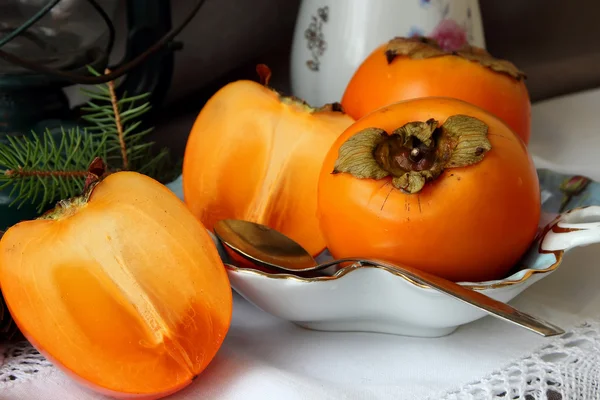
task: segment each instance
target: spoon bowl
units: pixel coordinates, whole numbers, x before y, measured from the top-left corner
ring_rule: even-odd
[[[218,221],[213,228],[216,236],[230,248],[240,255],[253,262],[272,270],[273,269],[285,272],[299,272],[315,270],[319,267],[313,257],[300,245],[280,232],[263,225],[242,220],[227,219]]]

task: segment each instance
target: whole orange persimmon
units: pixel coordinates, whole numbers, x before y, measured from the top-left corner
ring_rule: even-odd
[[[316,209],[317,182],[321,166],[327,152],[335,140],[354,120],[345,114],[335,104],[316,109],[297,99],[283,96],[268,86],[270,71],[261,64],[258,69],[263,81],[259,83],[247,80],[233,82],[220,89],[205,105],[195,121],[187,142],[183,166],[183,181],[184,199],[190,209],[210,231],[219,219],[242,219],[263,224],[280,231],[298,242],[315,256],[326,247],[323,237],[319,230]]]
[[[501,118],[527,145],[530,139],[531,107],[528,91],[524,82],[525,74],[508,61],[495,59],[483,49],[469,46],[452,53],[443,51],[432,38],[414,37],[412,38],[395,38],[374,50],[358,68],[348,84],[342,99],[342,104],[346,112],[354,118],[359,119],[376,109],[398,101],[422,97],[450,97],[460,99],[478,106]]]
[[[502,278],[524,253],[534,239],[540,216],[540,197],[538,177],[532,160],[523,142],[500,119],[471,104],[453,98],[423,98],[396,103],[377,110],[355,123],[340,136],[326,157],[319,181],[318,204],[320,223],[328,248],[334,257],[368,257],[417,268],[454,281],[479,281]]]
[[[155,180],[135,172],[117,172],[106,177],[86,195],[60,202],[56,208],[36,220],[21,222],[7,230],[0,242],[0,283],[8,308],[21,331],[40,352],[77,381],[101,393],[117,398],[158,399],[184,388],[208,366],[222,344],[230,325],[232,309],[232,295],[225,269],[208,232],[175,195]]]

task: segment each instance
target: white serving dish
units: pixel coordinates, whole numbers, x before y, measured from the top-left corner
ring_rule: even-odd
[[[437,337],[450,334],[460,326],[478,320],[488,314],[471,306],[433,289],[419,285],[392,272],[374,266],[353,266],[316,278],[304,278],[282,273],[272,273],[235,266],[223,247],[211,233],[226,266],[232,288],[248,301],[268,313],[309,329],[328,331],[362,331],[425,337]],[[585,177],[567,175],[544,169],[537,169],[541,188],[543,211],[538,235],[521,261],[505,279],[485,282],[459,282],[464,285],[503,302],[508,302],[535,283],[551,274],[560,265],[563,255],[572,248],[600,242],[600,184]],[[182,199],[181,177],[167,186]],[[319,261],[325,261],[329,256],[324,253]],[[571,210],[561,214],[562,208]]]
[[[313,278],[302,278],[291,275],[270,273],[239,267],[226,263],[231,286],[244,298],[262,310],[306,328],[325,331],[352,331],[373,332],[425,337],[437,337],[450,334],[459,326],[485,317],[486,313],[428,287],[424,287],[384,269],[368,266],[354,266],[342,269],[329,276]],[[551,274],[560,264],[564,253],[575,247],[600,242],[600,206],[592,206],[572,210],[561,215],[549,224],[551,228],[541,232],[523,261],[523,266],[503,280],[480,282],[462,282],[462,284],[503,302],[508,302],[536,282]],[[568,228],[570,232],[560,232]]]

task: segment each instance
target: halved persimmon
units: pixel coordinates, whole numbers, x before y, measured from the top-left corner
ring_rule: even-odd
[[[327,152],[335,140],[354,120],[342,112],[337,105],[327,105],[321,108],[314,108],[297,99],[283,96],[267,86],[269,72],[264,66],[260,66],[264,84],[245,80],[231,83],[219,90],[205,105],[195,121],[186,146],[183,169],[184,200],[191,210],[210,231],[219,219],[242,219],[263,224],[280,231],[300,243],[313,255],[320,253],[325,246],[316,215],[317,182],[321,166]]]
[[[40,352],[77,381],[99,392],[118,398],[158,399],[185,387],[207,367],[222,344],[230,325],[232,309],[232,294],[224,266],[207,231],[176,196],[157,181],[135,172],[118,172],[108,176],[94,187],[90,195],[63,201],[53,210],[36,220],[21,222],[7,230],[0,242],[0,283],[8,308],[21,331]]]
[[[395,102],[422,97],[451,97],[466,101],[486,110],[503,120],[527,144],[530,138],[531,108],[529,93],[524,82],[525,74],[508,61],[494,58],[483,49],[471,46],[467,46],[455,52],[447,52],[441,49],[433,39],[420,37],[400,38],[393,39],[377,48],[363,61],[349,82],[342,99],[342,104],[346,112],[357,120],[379,108]]]
[[[452,98],[425,98],[401,102],[379,109],[355,123],[340,136],[326,157],[319,181],[318,204],[320,223],[329,250],[335,258],[352,257],[375,258],[423,270],[454,281],[480,281],[502,278],[530,246],[537,231],[540,215],[540,197],[538,177],[534,165],[525,145],[500,119],[474,105]]]

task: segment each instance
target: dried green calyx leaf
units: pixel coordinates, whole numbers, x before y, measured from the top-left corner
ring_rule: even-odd
[[[366,178],[381,179],[391,174],[382,168],[373,157],[373,153],[376,147],[388,137],[384,130],[375,128],[370,128],[362,131],[353,136],[343,143],[339,150],[339,155],[335,163],[333,173],[349,173],[358,178]]]
[[[416,59],[421,59],[446,55],[448,54],[442,50],[434,39],[416,36],[411,38],[397,37],[389,41],[386,47],[385,52],[388,64],[392,62],[397,56],[407,56]]]
[[[286,96],[278,94],[280,100],[282,104],[285,104],[297,110],[311,114],[328,112],[331,113],[331,112],[345,114],[345,112],[341,104],[337,102],[331,103],[326,104],[320,107],[314,107],[305,101],[297,97],[293,96]]]
[[[305,101],[297,97],[293,96],[286,96],[278,94],[280,102],[289,106],[297,110],[308,113],[313,113],[316,109],[309,104]]]
[[[410,171],[398,177],[393,177],[392,182],[393,186],[399,189],[401,189],[409,193],[416,193],[420,191],[424,186],[426,182],[425,177],[421,173]]]
[[[345,113],[345,112],[342,105],[338,102],[333,102],[335,103],[330,103],[326,104],[321,107],[315,109],[315,112],[336,112]]]
[[[431,119],[425,122],[409,122],[388,135],[384,130],[377,128],[368,128],[349,138],[340,148],[333,173],[348,173],[359,179],[382,179],[390,176],[393,186],[408,193],[419,193],[427,183],[439,177],[446,168],[466,167],[482,161],[485,155],[492,147],[487,137],[488,127],[484,122],[476,118],[464,115],[455,115],[448,118],[442,126],[435,120]]]
[[[388,64],[392,63],[397,56],[406,56],[415,59],[423,59],[444,56],[457,56],[477,63],[496,72],[506,74],[517,80],[526,79],[526,74],[509,61],[495,58],[485,50],[476,46],[467,45],[457,51],[451,52],[443,50],[434,39],[420,36],[408,37],[397,37],[389,41],[385,48],[385,53]]]
[[[394,131],[393,134],[399,135],[403,138],[406,145],[412,143],[413,139],[416,139],[423,143],[427,147],[431,146],[433,138],[433,134],[438,126],[438,122],[433,119],[429,119],[428,121],[424,122],[414,122],[408,123]]]
[[[488,126],[480,120],[466,115],[456,115],[448,118],[443,126],[445,133],[443,140],[447,145],[453,149],[448,160],[445,164],[445,168],[463,167],[477,163],[481,161],[486,153],[491,149],[491,144],[487,137]]]
[[[526,74],[509,61],[495,58],[489,53],[483,49],[472,46],[466,46],[454,53],[455,54],[468,60],[477,62],[483,66],[491,69],[497,72],[506,74],[518,80],[526,79]]]

